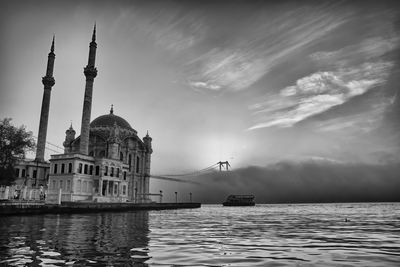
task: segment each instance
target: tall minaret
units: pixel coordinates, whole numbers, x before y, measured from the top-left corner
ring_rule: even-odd
[[[54,48],[55,37],[53,35],[53,38],[50,52],[48,55],[48,60],[46,72],[46,76],[42,77],[42,82],[44,86],[44,90],[43,95],[41,111],[39,128],[36,155],[36,161],[44,161],[44,157],[46,141],[48,121],[50,100],[51,94],[51,90],[55,83],[55,80],[53,76],[54,63],[55,59]]]
[[[97,70],[95,67],[95,60],[97,45],[95,41],[96,39],[96,25],[95,23],[92,37],[92,41],[89,46],[90,50],[89,51],[88,65],[84,68],[84,73],[86,77],[86,81],[84,98],[83,107],[81,128],[80,143],[80,153],[83,154],[88,155],[88,154],[90,123],[91,114],[92,98],[93,87],[94,79],[97,75]]]

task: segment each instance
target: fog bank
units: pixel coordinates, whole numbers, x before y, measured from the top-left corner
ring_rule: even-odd
[[[156,191],[159,185],[164,189],[164,201],[175,201],[174,191],[178,192],[179,201],[188,201],[190,191],[193,195],[193,201],[204,203],[221,203],[230,194],[255,194],[257,203],[291,203],[336,202],[400,201],[399,191],[400,187],[400,164],[396,163],[381,165],[353,164],[346,164],[331,162],[310,161],[301,163],[285,162],[263,167],[251,166],[227,172],[215,172],[189,179],[200,183],[200,185],[161,181],[152,180],[152,191]]]

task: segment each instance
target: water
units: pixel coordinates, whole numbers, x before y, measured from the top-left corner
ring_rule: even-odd
[[[60,266],[64,265],[85,266],[325,266],[400,266],[400,203],[349,203],[347,204],[296,204],[258,205],[254,207],[224,207],[217,205],[204,205],[201,209],[185,210],[153,211],[60,215],[20,216],[0,217],[0,266]]]

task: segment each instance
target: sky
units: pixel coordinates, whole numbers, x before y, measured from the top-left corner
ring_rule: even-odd
[[[151,191],[162,189],[170,195],[177,190],[187,197],[189,191],[198,192],[197,199],[206,202],[218,202],[231,193],[255,193],[263,201],[285,202],[286,189],[293,186],[292,201],[381,200],[394,194],[391,189],[400,187],[397,174],[400,160],[400,123],[399,76],[400,10],[396,1],[106,1],[0,1],[0,32],[2,39],[0,46],[0,118],[11,117],[15,125],[24,125],[37,136],[43,88],[40,78],[44,76],[52,38],[55,33],[55,85],[52,90],[47,140],[50,144],[45,157],[61,152],[65,131],[72,124],[79,135],[85,82],[83,68],[86,64],[93,25],[97,24],[97,76],[94,82],[92,119],[108,113],[113,103],[115,114],[126,119],[142,138],[147,130],[153,139],[152,174],[179,174],[193,172],[227,159],[233,168],[227,173],[214,172],[191,179],[201,184],[151,180]],[[378,186],[383,186],[379,193],[357,193],[356,188],[366,188],[371,191]],[[314,197],[316,192],[331,196],[327,199]],[[338,193],[349,189],[345,196]]]

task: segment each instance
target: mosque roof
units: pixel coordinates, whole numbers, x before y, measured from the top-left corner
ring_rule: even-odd
[[[123,128],[131,130],[133,130],[133,129],[127,121],[121,117],[118,116],[113,114],[113,108],[111,108],[110,113],[110,114],[100,116],[93,120],[90,124],[90,128],[103,126],[109,127],[113,127],[115,123],[120,127]]]

